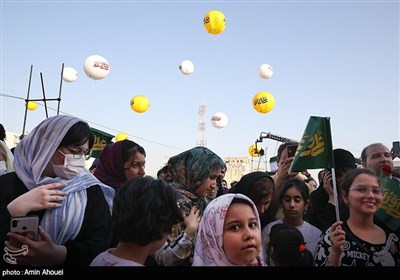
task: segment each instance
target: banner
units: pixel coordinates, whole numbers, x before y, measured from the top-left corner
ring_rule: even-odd
[[[114,135],[112,135],[94,128],[91,128],[91,129],[95,136],[94,140],[94,144],[92,150],[92,154],[90,155],[94,158],[99,158],[101,152],[104,148],[107,145],[113,143],[111,140],[114,138]]]

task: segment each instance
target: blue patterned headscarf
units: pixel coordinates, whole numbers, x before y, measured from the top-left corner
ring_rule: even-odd
[[[62,178],[42,177],[43,172],[59,146],[64,137],[72,126],[79,122],[84,122],[78,118],[70,116],[59,115],[59,116],[50,117],[43,121],[36,127],[16,146],[14,154],[14,166],[16,174],[29,190],[31,190],[42,185],[59,182],[65,182],[66,186],[62,190],[66,192],[68,196],[63,200],[61,208],[47,209],[41,222],[41,227],[49,233],[52,239],[55,244],[63,244],[68,240],[73,239],[78,235],[83,221],[87,200],[86,189],[92,186],[97,185],[102,188],[103,193],[111,211],[112,207],[112,200],[114,196],[114,190],[110,187],[102,183],[87,170],[85,169],[74,178],[70,180]]]

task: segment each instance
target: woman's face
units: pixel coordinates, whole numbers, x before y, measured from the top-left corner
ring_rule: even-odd
[[[209,178],[208,178],[195,190],[195,194],[200,197],[206,197],[211,193],[212,193],[216,192],[217,184],[217,178],[221,173],[221,169],[220,169],[212,172]]]
[[[145,155],[139,152],[136,152],[133,156],[124,163],[124,167],[125,173],[127,180],[130,180],[138,176],[144,176],[145,174],[145,166],[146,160]]]

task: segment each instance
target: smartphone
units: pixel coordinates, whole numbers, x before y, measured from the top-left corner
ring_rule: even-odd
[[[298,145],[289,145],[285,148],[287,149],[287,153],[288,157],[294,157],[295,154],[297,149]]]
[[[38,216],[19,216],[17,217],[12,217],[10,223],[10,232],[20,233],[21,234],[33,240],[38,240],[38,236],[39,220]]]

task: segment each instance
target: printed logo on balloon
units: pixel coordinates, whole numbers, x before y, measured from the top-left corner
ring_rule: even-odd
[[[275,100],[272,94],[268,92],[259,92],[253,97],[252,104],[254,109],[258,112],[264,114],[268,113],[274,108],[275,104]]]
[[[107,60],[103,57],[99,55],[92,55],[87,58],[84,63],[84,71],[86,75],[90,78],[95,80],[99,80],[104,78],[108,76],[110,70],[110,66]]]
[[[227,118],[226,114],[225,114],[221,112],[218,112],[214,114],[211,119],[212,125],[216,128],[220,129],[225,127],[226,126],[228,122],[228,118]]]
[[[215,35],[217,35],[224,31],[224,30],[226,26],[226,22],[225,15],[221,12],[217,10],[211,10],[204,16],[203,21],[204,27],[208,33]]]

